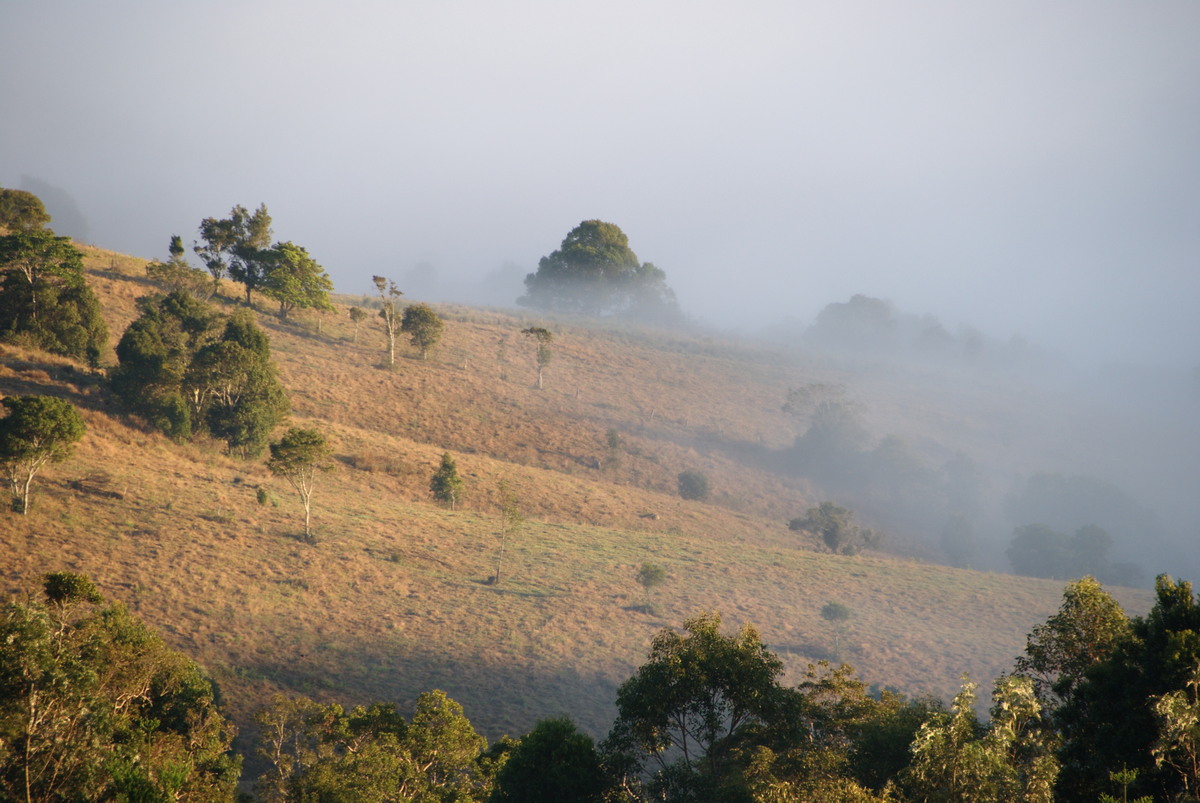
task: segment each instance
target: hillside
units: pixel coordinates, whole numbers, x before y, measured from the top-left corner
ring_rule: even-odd
[[[440,687],[464,705],[471,721],[490,738],[526,732],[538,718],[566,712],[597,736],[610,725],[615,688],[642,661],[653,633],[706,609],[721,611],[728,624],[754,623],[797,680],[809,660],[843,658],[872,682],[948,699],[965,671],[983,684],[1010,667],[1029,630],[1057,608],[1063,583],[941,567],[893,554],[829,555],[785,523],[821,500],[808,481],[771,472],[772,452],[792,443],[796,425],[780,408],[789,386],[841,380],[835,366],[746,343],[536,318],[489,310],[442,306],[446,337],[427,362],[403,349],[392,372],[382,368],[384,338],[372,316],[355,341],[345,304],[364,301],[341,296],[337,314],[280,322],[266,305],[258,309],[292,402],[294,424],[323,429],[333,442],[337,469],[320,479],[314,500],[315,545],[300,541],[300,502],[262,464],[225,457],[215,443],[175,444],[119,414],[100,375],[67,361],[8,345],[0,345],[0,394],[61,394],[81,408],[89,430],[74,459],[43,471],[28,516],[0,515],[0,590],[13,596],[33,593],[43,572],[83,571],[211,671],[243,731],[254,708],[278,689],[345,701],[395,700],[406,710],[419,692]],[[104,307],[114,344],[135,313],[135,299],[151,291],[140,260],[87,248],[89,278]],[[502,479],[514,488],[529,523],[509,547],[502,584],[490,585],[497,545],[496,487]],[[446,449],[455,455],[467,485],[465,504],[454,512],[432,504],[427,483]],[[557,337],[544,391],[535,390],[533,345],[519,331],[533,323],[550,327]],[[648,615],[634,574],[644,561],[661,564],[669,576]],[[683,501],[676,492],[676,476],[687,468],[705,472],[714,490],[708,503]],[[828,600],[846,604],[854,614],[838,633],[819,613]],[[1132,613],[1149,608],[1149,592],[1119,589],[1118,597]],[[892,551],[919,555],[922,547],[898,538]],[[238,293],[230,286],[220,302],[231,310]],[[616,431],[623,447],[609,450],[608,432]],[[273,502],[259,505],[257,489],[266,488]]]

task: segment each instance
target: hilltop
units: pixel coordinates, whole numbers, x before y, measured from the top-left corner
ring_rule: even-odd
[[[449,305],[436,307],[447,323],[444,340],[425,362],[406,350],[393,371],[382,367],[384,339],[372,315],[355,335],[346,307],[370,299],[341,296],[335,314],[279,321],[267,305],[257,311],[291,399],[293,424],[321,429],[332,442],[337,469],[320,479],[314,500],[315,545],[300,541],[299,501],[261,463],[226,457],[215,442],[176,444],[120,414],[100,371],[13,345],[0,345],[0,393],[62,395],[80,408],[89,430],[74,459],[43,472],[28,516],[0,516],[0,589],[11,595],[31,594],[45,571],[87,572],[110,598],[122,601],[213,674],[239,727],[276,690],[356,703],[385,698],[407,707],[421,691],[439,687],[463,704],[474,725],[490,738],[526,732],[538,718],[567,713],[595,735],[610,725],[615,687],[643,661],[652,634],[707,609],[721,612],[729,625],[751,621],[785,661],[789,680],[797,680],[810,660],[846,660],[869,682],[948,699],[965,671],[982,683],[1009,669],[1028,631],[1057,608],[1063,583],[945,567],[925,562],[929,543],[898,535],[886,551],[847,557],[820,552],[810,536],[788,530],[787,521],[823,499],[805,478],[776,471],[778,453],[796,438],[796,422],[781,409],[790,386],[843,380],[845,371],[823,359],[714,335],[680,334]],[[85,247],[89,279],[102,304],[114,344],[136,313],[136,298],[155,291],[139,259]],[[529,522],[511,544],[502,584],[490,585],[497,543],[499,482],[511,485]],[[466,483],[465,502],[454,512],[432,503],[427,484],[444,450],[453,453]],[[555,332],[554,355],[543,390],[534,389],[534,347],[520,330],[536,323]],[[707,502],[680,500],[675,477],[685,469],[704,472],[713,487]],[[649,614],[635,572],[643,562],[659,563],[668,573]],[[846,604],[853,616],[836,630],[819,612],[829,600]],[[1149,592],[1121,589],[1116,594],[1131,613],[1149,608]],[[215,302],[229,312],[240,293],[229,287]],[[913,417],[934,422],[946,412],[923,407]]]

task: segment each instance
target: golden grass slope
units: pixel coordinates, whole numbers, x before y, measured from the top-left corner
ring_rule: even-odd
[[[783,369],[748,345],[541,320],[557,334],[544,392],[534,390],[534,347],[519,334],[534,318],[445,306],[446,338],[426,362],[407,352],[392,372],[382,368],[383,336],[373,314],[352,343],[353,325],[341,304],[336,315],[281,324],[264,305],[259,311],[293,404],[293,424],[324,430],[333,444],[337,469],[319,480],[314,499],[315,546],[302,543],[300,502],[257,461],[233,460],[212,443],[175,444],[120,416],[99,375],[62,359],[0,345],[0,393],[64,395],[80,407],[90,430],[72,460],[43,472],[28,516],[0,514],[0,589],[11,595],[35,594],[41,574],[59,569],[85,572],[214,674],[239,725],[276,689],[351,702],[392,699],[405,711],[420,692],[439,687],[464,705],[473,723],[489,737],[525,732],[541,717],[568,714],[597,736],[610,725],[615,688],[643,660],[653,633],[706,609],[720,611],[730,626],[752,621],[797,680],[810,660],[842,657],[871,682],[949,698],[965,671],[981,683],[1010,668],[1027,632],[1059,606],[1061,583],[945,568],[874,554],[851,558],[822,554],[784,524],[817,500],[805,482],[771,475],[762,456],[795,435],[780,407],[785,390],[813,370],[796,360]],[[134,299],[151,291],[138,260],[88,249],[89,274],[116,340],[135,313]],[[496,489],[502,479],[515,489],[529,522],[510,545],[501,585],[488,585],[497,549]],[[453,512],[432,504],[427,483],[445,449],[452,452],[467,483],[465,505]],[[684,468],[704,471],[714,488],[708,503],[679,500],[674,479]],[[657,615],[641,612],[644,595],[634,576],[643,561],[665,566],[669,580],[653,593]],[[821,606],[835,599],[854,612],[840,633],[820,617]],[[1122,590],[1119,598],[1133,611],[1149,608],[1148,593]],[[617,430],[625,446],[614,454],[605,443],[608,430]],[[267,489],[272,501],[260,506],[257,489]]]

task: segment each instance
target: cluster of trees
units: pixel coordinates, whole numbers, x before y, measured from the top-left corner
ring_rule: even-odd
[[[163,297],[152,297],[139,301],[141,313],[123,335],[117,347],[118,366],[112,374],[113,391],[130,409],[144,416],[151,425],[178,440],[185,440],[197,433],[206,433],[226,443],[231,452],[253,457],[263,451],[272,432],[289,409],[286,395],[271,359],[269,339],[248,310],[241,310],[227,318],[181,289]]]
[[[34,347],[84,361],[93,366],[99,365],[108,334],[97,299],[85,280],[81,253],[68,238],[56,236],[52,230],[45,228],[50,219],[37,197],[22,191],[0,189],[0,233],[7,232],[0,237],[0,338],[23,341]]]
[[[823,502],[816,507],[809,508],[805,516],[793,518],[789,522],[789,530],[813,533],[829,551],[835,554],[854,555],[866,548],[876,548],[881,540],[881,534],[856,524],[852,511],[830,502]]]
[[[135,801],[210,801],[234,799],[242,761],[229,750],[235,730],[218,709],[216,688],[190,659],[166,647],[160,638],[120,605],[107,605],[90,579],[69,572],[46,575],[42,600],[12,601],[0,606],[0,800],[19,801],[114,800]]]
[[[303,248],[289,241],[272,243],[272,221],[264,203],[253,212],[240,205],[234,206],[227,218],[204,218],[199,227],[200,240],[193,249],[209,271],[215,288],[226,275],[244,286],[246,305],[250,306],[252,292],[257,291],[278,302],[280,317],[286,319],[294,309],[333,310],[328,297],[334,286],[325,271]],[[188,266],[183,262],[182,251],[175,248],[177,238],[172,238],[172,263],[180,274]]]
[[[569,232],[558,249],[540,260],[537,271],[525,277],[526,294],[517,300],[520,305],[590,316],[615,315],[648,321],[673,322],[680,317],[673,291],[666,284],[664,272],[648,262],[642,263],[630,247],[627,236],[614,224],[598,220],[585,220]]]

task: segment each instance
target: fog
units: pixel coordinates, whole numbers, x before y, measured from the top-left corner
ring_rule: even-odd
[[[141,257],[164,257],[172,233],[192,242],[200,219],[266,203],[278,238],[302,244],[331,274],[339,293],[367,293],[374,274],[393,277],[411,297],[512,306],[523,278],[580,220],[598,218],[620,225],[639,257],[663,269],[686,314],[705,325],[812,345],[803,334],[827,305],[864,293],[909,316],[933,316],[949,334],[984,338],[1002,373],[958,366],[928,382],[1015,390],[1014,360],[1039,406],[1000,445],[1039,444],[1030,455],[971,455],[991,471],[994,497],[1039,471],[1097,475],[1164,514],[1166,539],[1181,545],[1195,535],[1195,407],[1200,349],[1200,47],[1200,4],[1193,2],[796,2],[433,2],[76,2],[17,0],[0,8],[0,185],[32,190],[45,199],[60,232]],[[878,353],[858,360],[853,392],[870,393],[872,372],[895,361]],[[1092,398],[1103,412],[1081,421],[1070,398]],[[876,421],[876,438],[900,430]]]
[[[16,1],[0,11],[0,185],[48,187],[77,207],[86,237],[97,244],[147,257],[163,255],[171,233],[192,241],[201,218],[225,215],[234,204],[269,205],[277,236],[306,246],[346,293],[366,291],[373,273],[402,277],[422,262],[433,269],[443,296],[479,301],[478,283],[510,262],[527,273],[582,219],[601,218],[621,225],[639,256],[663,268],[687,312],[714,324],[752,329],[788,317],[809,321],[826,303],[863,292],[1004,338],[1014,334],[1091,362],[1200,362],[1200,320],[1190,305],[1200,294],[1199,48],[1200,7],[1192,2],[819,3],[611,2],[602,7],[553,2],[122,2]]]

